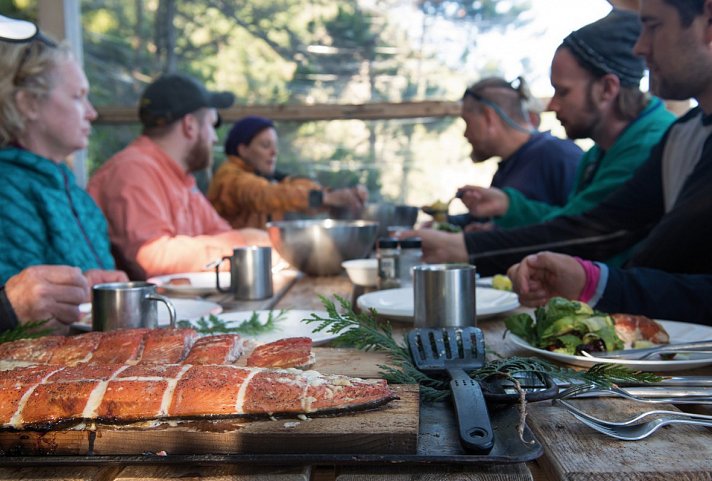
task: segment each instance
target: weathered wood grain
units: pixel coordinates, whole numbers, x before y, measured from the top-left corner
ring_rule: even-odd
[[[532,481],[532,477],[525,464],[508,464],[510,465],[451,466],[351,466],[338,468],[337,481]]]
[[[606,481],[629,480],[664,480],[709,481],[712,477],[712,431],[706,428],[691,426],[671,426],[663,428],[647,439],[633,442],[618,441],[595,431],[576,420],[565,410],[548,402],[529,405],[529,425],[536,435],[545,442],[546,454],[540,461],[551,478],[571,481],[586,480]],[[618,420],[626,419],[648,408],[638,403],[618,399],[603,398],[572,401],[584,411],[605,419]],[[676,409],[672,406],[660,405],[660,409]]]

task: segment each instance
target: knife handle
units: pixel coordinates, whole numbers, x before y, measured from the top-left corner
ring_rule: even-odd
[[[461,442],[469,451],[485,454],[491,450],[494,444],[494,437],[489,415],[482,391],[478,382],[470,378],[463,370],[461,374],[454,376],[452,371],[450,385],[457,418]]]

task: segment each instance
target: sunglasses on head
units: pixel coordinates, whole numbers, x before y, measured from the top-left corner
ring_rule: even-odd
[[[470,97],[476,101],[493,109],[502,120],[511,127],[522,132],[531,133],[535,131],[523,127],[513,120],[498,104],[491,100],[474,91],[470,88],[467,88],[464,93],[463,98]],[[522,90],[524,87],[524,83],[521,77],[518,77],[511,82],[503,82],[501,87],[509,88],[516,92],[521,98],[526,100],[527,96]]]
[[[50,46],[56,46],[55,42],[46,37],[34,23],[29,21],[13,19],[0,15],[0,41],[11,43],[30,43],[34,41],[38,41]]]

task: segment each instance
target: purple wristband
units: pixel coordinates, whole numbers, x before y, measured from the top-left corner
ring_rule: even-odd
[[[600,269],[597,265],[590,261],[582,259],[578,257],[574,257],[584,270],[585,274],[585,284],[579,296],[578,300],[582,302],[587,302],[594,296],[600,277]]]

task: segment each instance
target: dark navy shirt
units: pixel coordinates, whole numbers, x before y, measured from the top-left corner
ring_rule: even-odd
[[[14,311],[14,310],[7,297],[4,286],[0,286],[0,332],[16,327],[18,324],[18,320]]]
[[[577,168],[583,152],[573,141],[557,138],[547,132],[534,134],[527,142],[508,158],[501,161],[499,167],[492,180],[491,186],[501,189],[507,187],[516,189],[530,199],[558,206],[564,206],[568,200],[570,192],[574,185]]]
[[[491,187],[502,189],[506,187],[516,189],[530,199],[557,206],[564,206],[567,202],[575,181],[577,168],[583,152],[574,142],[552,136],[549,132],[535,134],[524,144],[508,158],[501,161],[491,183]],[[487,220],[473,217],[469,214],[448,216],[448,222],[462,227],[472,222]]]

